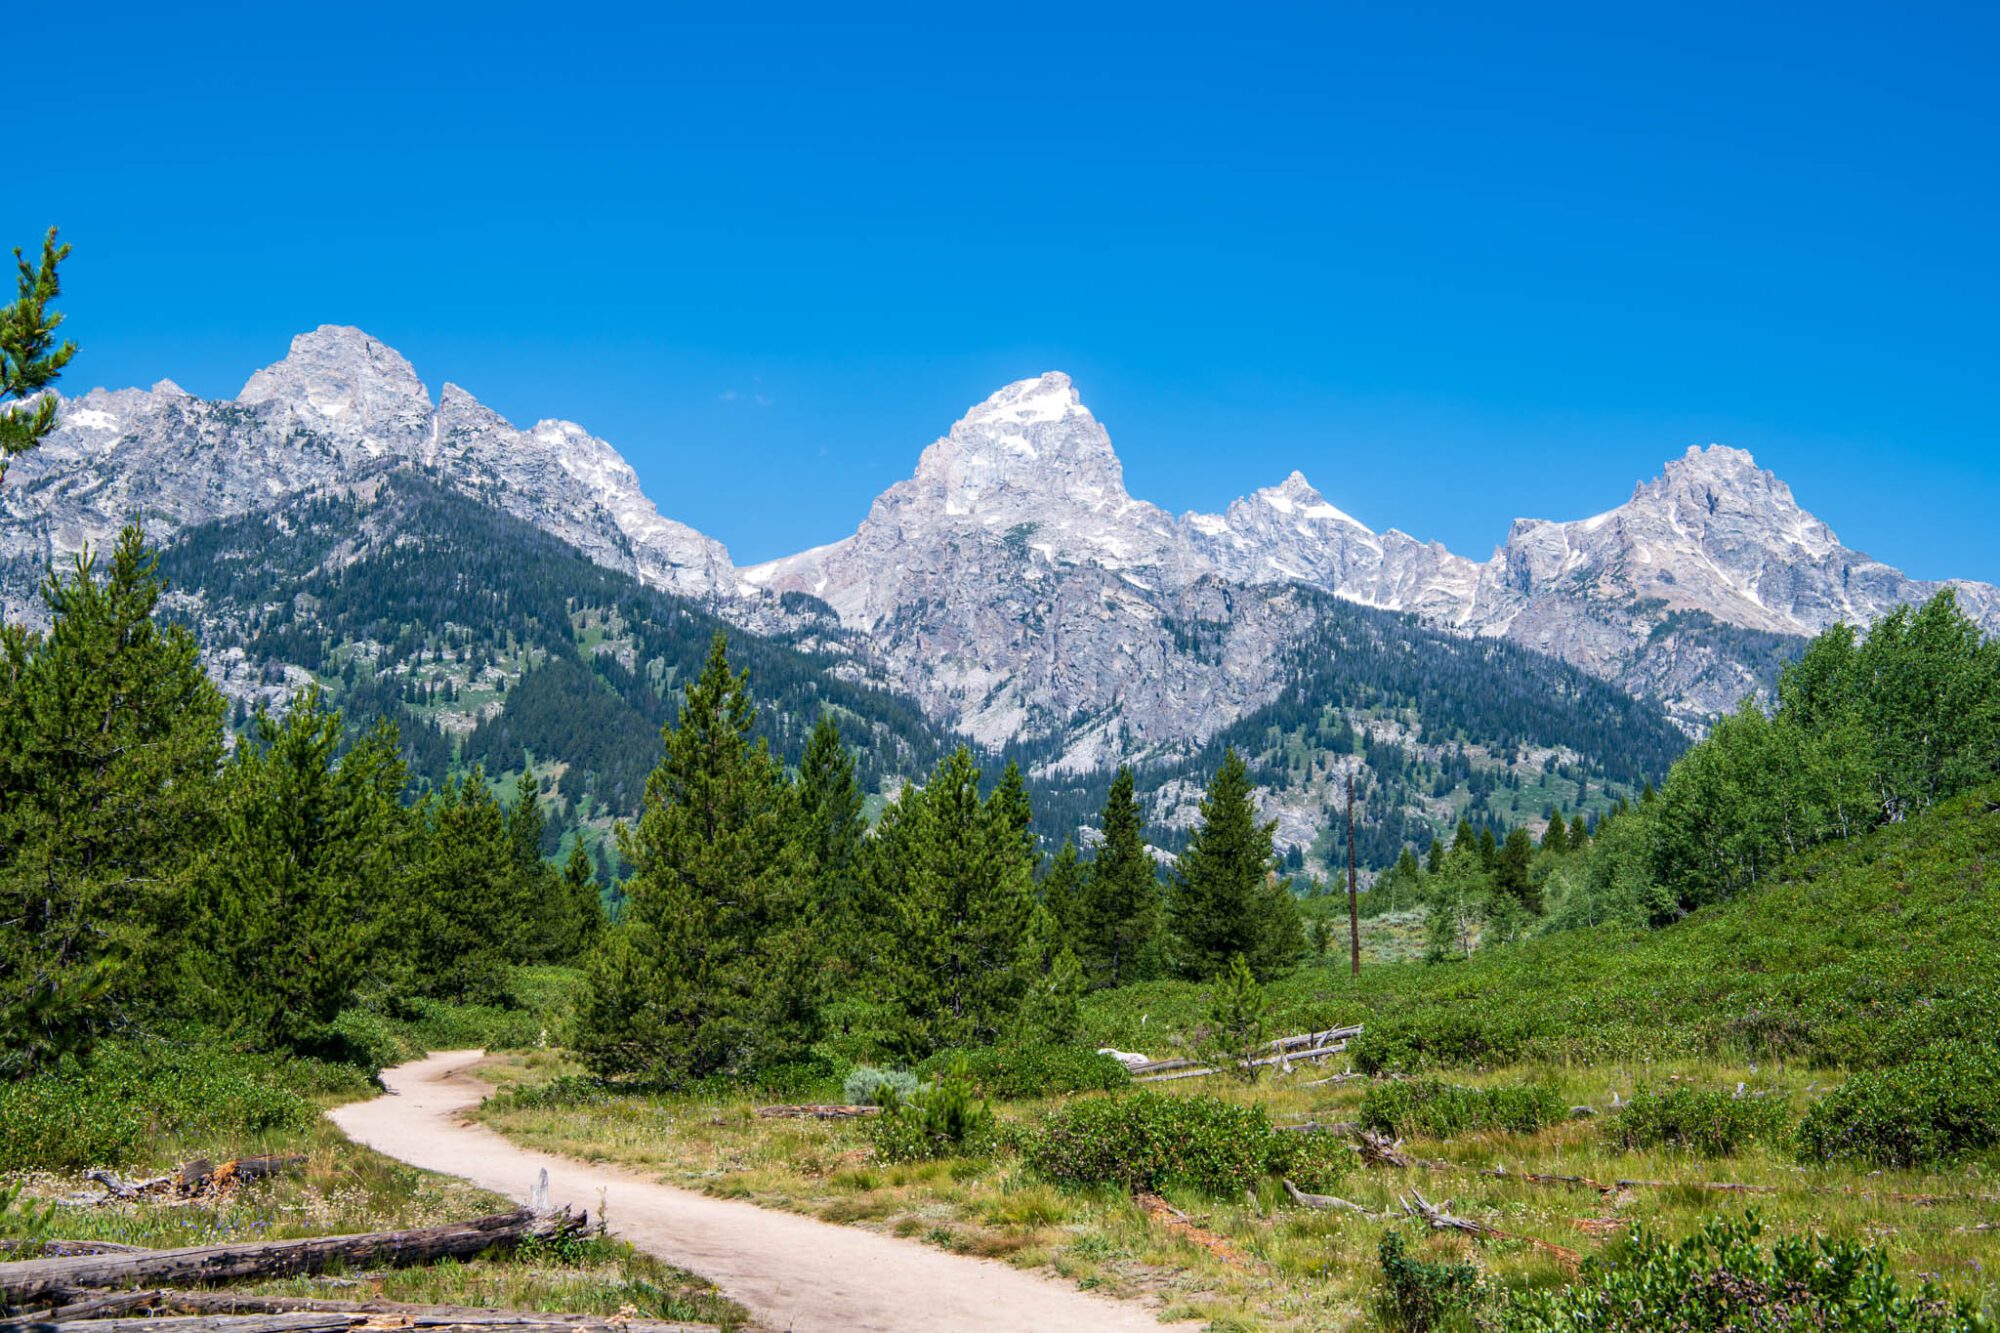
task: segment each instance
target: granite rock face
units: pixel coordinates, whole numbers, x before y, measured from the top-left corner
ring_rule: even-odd
[[[449,382],[435,400],[403,356],[357,329],[328,326],[297,336],[286,358],[252,376],[235,400],[202,401],[164,380],[149,390],[94,391],[63,403],[57,432],[14,464],[0,496],[0,612],[33,620],[40,572],[139,517],[157,541],[188,525],[273,508],[300,494],[350,485],[379,467],[418,466],[654,587],[702,599],[746,629],[785,632],[839,659],[836,672],[906,691],[934,718],[989,744],[1022,737],[1055,741],[1053,766],[1087,768],[1201,739],[1275,696],[1280,649],[1309,627],[1314,612],[1293,594],[1300,584],[1464,635],[1497,636],[1549,653],[1664,706],[1691,729],[1765,684],[1788,646],[1841,620],[1862,625],[1944,586],[1913,579],[1845,545],[1745,452],[1720,446],[1691,449],[1617,508],[1581,521],[1518,520],[1489,559],[1476,561],[1392,529],[1379,534],[1337,508],[1298,472],[1213,514],[1173,515],[1128,493],[1112,440],[1065,375],[1052,372],[1003,387],[922,452],[913,475],[879,495],[853,536],[767,564],[737,570],[722,544],[660,513],[621,454],[577,425],[554,420],[519,429]],[[1957,582],[1963,607],[1989,629],[2000,629],[2000,590]]]
[[[575,545],[598,561],[674,591],[700,595],[733,587],[733,567],[723,545],[660,515],[641,490],[636,475],[612,447],[569,422],[546,421],[520,431],[449,383],[436,404],[404,357],[357,329],[325,326],[295,338],[287,358],[254,374],[235,400],[202,401],[164,379],[149,390],[94,391],[62,404],[57,432],[14,464],[0,493],[0,606],[10,618],[32,618],[39,612],[32,591],[42,569],[89,546],[102,547],[130,518],[139,518],[157,541],[193,524],[269,509],[300,493],[341,486],[375,467],[414,463]]]

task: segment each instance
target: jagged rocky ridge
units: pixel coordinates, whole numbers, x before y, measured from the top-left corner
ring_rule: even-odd
[[[1743,450],[1692,447],[1617,509],[1575,522],[1520,519],[1490,559],[1479,563],[1393,529],[1377,534],[1326,500],[1299,472],[1214,514],[1172,515],[1127,495],[1109,438],[1065,376],[1052,373],[1001,389],[922,453],[914,476],[884,492],[852,538],[743,571],[751,587],[813,594],[870,637],[889,674],[935,712],[985,739],[1068,730],[1075,741],[1066,761],[1084,765],[1105,757],[1107,728],[1140,747],[1201,736],[1274,696],[1276,651],[1296,627],[1282,589],[1298,583],[1462,634],[1499,637],[1555,656],[1662,704],[1691,728],[1765,684],[1792,642],[1842,620],[1861,625],[1943,586],[1914,579],[1845,546]],[[1987,584],[1955,583],[1962,602],[1984,625],[2000,628],[2000,593]],[[1178,645],[1189,624],[1217,624],[1222,647],[1212,662],[1195,663]]]
[[[880,495],[854,536],[783,560],[738,571],[720,543],[659,514],[618,452],[567,421],[517,429],[451,383],[434,402],[406,359],[359,330],[329,326],[296,337],[286,359],[253,375],[234,401],[201,401],[164,380],[150,390],[96,391],[64,403],[58,433],[16,464],[0,497],[0,599],[9,618],[33,614],[32,585],[45,566],[139,515],[156,537],[338,487],[381,467],[416,466],[653,587],[699,597],[736,623],[840,655],[847,675],[886,681],[916,698],[933,718],[989,744],[1037,742],[1043,767],[1078,772],[1131,756],[1183,751],[1279,696],[1285,648],[1312,630],[1316,614],[1292,593],[1300,585],[1462,635],[1497,637],[1550,654],[1665,707],[1691,727],[1763,684],[1796,640],[1840,619],[1863,622],[1936,590],[1844,546],[1742,451],[1692,448],[1618,508],[1574,523],[1520,519],[1490,559],[1477,562],[1393,529],[1378,534],[1334,506],[1297,473],[1214,514],[1172,515],[1129,494],[1108,433],[1056,372],[1001,388],[923,452],[913,476]],[[1961,600],[1985,625],[2000,626],[2000,595],[1987,585],[1959,583]]]

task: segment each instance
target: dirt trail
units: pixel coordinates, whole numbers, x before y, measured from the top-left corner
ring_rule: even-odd
[[[643,1250],[708,1278],[772,1330],[1158,1330],[1162,1327],[1146,1308],[1077,1291],[1065,1284],[993,1261],[956,1255],[913,1242],[671,1187],[619,1170],[528,1150],[461,1118],[488,1090],[461,1072],[481,1057],[480,1051],[441,1052],[382,1073],[389,1095],[336,1108],[329,1116],[353,1140],[422,1168],[462,1177],[498,1193],[524,1201],[540,1170],[548,1170],[551,1202],[596,1211],[602,1191],[613,1231]]]

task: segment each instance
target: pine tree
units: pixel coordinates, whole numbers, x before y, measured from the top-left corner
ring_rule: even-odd
[[[1271,890],[1274,823],[1257,821],[1247,767],[1232,747],[1227,750],[1200,805],[1200,821],[1175,865],[1169,905],[1174,935],[1176,970],[1190,979],[1219,975],[1239,953],[1270,974],[1278,955],[1297,939],[1298,919],[1286,890],[1281,905]],[[1273,917],[1274,908],[1291,907],[1288,930],[1284,916]]]
[[[1542,909],[1540,887],[1532,882],[1533,842],[1525,828],[1517,827],[1511,831],[1494,858],[1492,874],[1496,894],[1510,900],[1525,910],[1539,914]]]
[[[1103,840],[1085,874],[1076,933],[1080,956],[1094,985],[1110,987],[1158,976],[1161,969],[1160,942],[1162,894],[1155,864],[1144,840],[1144,815],[1136,797],[1132,769],[1121,766],[1112,782],[1102,814]]]
[[[374,972],[413,838],[410,819],[400,799],[407,780],[393,725],[382,723],[341,755],[345,735],[340,712],[328,710],[316,685],[294,695],[282,724],[260,709],[224,773],[221,830],[216,855],[196,880],[186,959],[203,1013],[253,1039],[306,1051],[339,1051],[330,1026]]]
[[[451,1000],[501,1004],[512,995],[506,967],[519,934],[513,849],[504,814],[492,794],[482,769],[476,766],[461,779],[447,782],[419,805],[421,847],[403,909],[404,921],[398,929],[409,986],[415,993]]]
[[[1462,819],[1457,827],[1453,841],[1449,850],[1453,852],[1464,850],[1478,851],[1478,835],[1469,820]]]
[[[585,849],[580,835],[573,844],[562,872],[562,901],[565,907],[565,929],[558,938],[556,957],[566,960],[580,958],[595,944],[605,928],[605,916],[601,891],[590,856]]]
[[[1489,824],[1482,827],[1479,834],[1477,849],[1483,871],[1490,875],[1495,871],[1498,848],[1492,826]]]
[[[1570,850],[1566,823],[1558,810],[1549,817],[1541,846],[1543,850],[1560,853]]]
[[[1039,866],[1039,846],[1032,829],[1032,808],[1024,778],[1016,762],[1010,759],[1005,766],[1002,778],[988,798],[988,802],[997,818],[1014,833],[1031,868]]]
[[[979,799],[979,769],[968,749],[960,746],[942,760],[923,786],[907,785],[885,813],[868,853],[871,898],[885,912],[881,985],[901,1055],[918,1058],[947,1047],[992,1044],[1014,1026],[1027,982],[1019,953],[1034,905],[1032,871],[1019,824],[1007,806]]]
[[[137,527],[122,533],[102,574],[92,555],[79,555],[68,577],[49,576],[41,591],[53,624],[45,636],[14,626],[0,627],[0,1074],[35,1068],[85,1046],[116,1005],[160,997],[175,949],[169,930],[187,891],[199,851],[212,845],[226,706],[201,667],[197,645],[188,631],[152,620],[163,587]]]
[[[1082,967],[1063,939],[1054,915],[1044,906],[1037,906],[1031,913],[1020,965],[1027,981],[1014,1028],[1014,1035],[1023,1042],[1064,1044],[1073,1041],[1080,1023],[1081,1001],[1086,988]]]
[[[864,958],[862,907],[858,897],[859,856],[866,829],[861,788],[857,779],[853,755],[843,744],[838,722],[831,710],[822,713],[807,741],[796,785],[800,836],[808,860],[815,911],[828,934],[828,963],[841,974],[850,975]]]
[[[665,754],[647,781],[643,814],[623,849],[634,864],[622,919],[590,959],[572,1043],[589,1066],[601,1074],[638,1074],[673,1083],[721,1072],[747,1071],[801,1056],[817,1034],[819,989],[809,902],[811,868],[799,840],[793,790],[764,742],[751,742],[756,719],[745,674],[731,671],[725,637],[718,632],[699,677],[687,685],[678,718],[664,729]]]
[[[1245,1081],[1254,1082],[1261,1070],[1254,1063],[1263,1050],[1268,1008],[1266,997],[1247,958],[1237,953],[1215,979],[1207,1014],[1208,1024],[1201,1043],[1203,1061]]]
[[[569,902],[557,885],[557,877],[541,855],[548,824],[541,808],[539,786],[531,767],[525,766],[515,784],[514,801],[505,814],[510,870],[507,893],[505,946],[510,957],[519,960],[549,960],[563,957],[572,933]]]
[[[1064,940],[1074,948],[1081,928],[1081,901],[1086,871],[1073,842],[1066,839],[1058,853],[1051,861],[1040,885],[1040,904],[1047,908]]]
[[[1440,840],[1434,836],[1431,841],[1425,860],[1426,871],[1431,874],[1436,874],[1442,869],[1445,857],[1445,849]]]
[[[72,342],[54,343],[54,333],[65,317],[47,306],[60,295],[58,266],[72,251],[68,244],[57,245],[57,230],[51,227],[44,239],[38,264],[32,266],[16,247],[17,299],[0,311],[0,485],[4,483],[11,459],[35,446],[57,426],[58,400],[53,393],[42,397],[30,408],[22,408],[19,401],[39,393],[56,380],[77,349]]]
[[[1569,832],[1569,844],[1572,850],[1583,850],[1588,846],[1591,836],[1589,827],[1584,814],[1580,810],[1572,820]]]

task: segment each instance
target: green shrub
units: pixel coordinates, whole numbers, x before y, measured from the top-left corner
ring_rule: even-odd
[[[920,1088],[905,1099],[887,1099],[882,1114],[871,1123],[870,1132],[878,1158],[890,1162],[924,1161],[957,1156],[979,1156],[991,1151],[995,1140],[995,1121],[988,1103],[976,1100],[972,1085],[961,1068],[954,1067],[932,1084]]]
[[[1309,1193],[1330,1192],[1347,1175],[1356,1156],[1343,1139],[1331,1133],[1273,1131],[1270,1169]]]
[[[1778,1097],[1738,1097],[1724,1091],[1676,1087],[1663,1091],[1641,1088],[1606,1127],[1607,1136],[1626,1148],[1674,1147],[1706,1157],[1731,1156],[1752,1142],[1774,1143],[1783,1140],[1791,1127],[1787,1104]]]
[[[778,1062],[760,1068],[739,1081],[759,1095],[788,1102],[830,1101],[840,1084],[839,1072],[832,1061],[824,1057],[810,1055],[800,1059]]]
[[[919,1081],[913,1073],[901,1070],[886,1070],[863,1064],[852,1070],[844,1081],[842,1089],[845,1102],[850,1105],[875,1105],[906,1100],[919,1089]]]
[[[1466,1132],[1492,1129],[1529,1134],[1566,1117],[1566,1106],[1556,1087],[1539,1083],[1515,1083],[1473,1088],[1430,1078],[1375,1083],[1365,1095],[1359,1113],[1360,1123],[1370,1129],[1399,1136],[1449,1137]]]
[[[1796,1148],[1801,1159],[1816,1162],[1849,1161],[1901,1167],[1941,1162],[2000,1143],[2000,1052],[1967,1044],[1948,1044],[1904,1066],[1855,1074],[1839,1088],[1816,1101],[1797,1129]]]
[[[1384,1233],[1377,1250],[1383,1276],[1382,1313],[1388,1326],[1423,1333],[1437,1328],[1450,1316],[1471,1310],[1485,1301],[1487,1293],[1477,1269],[1467,1261],[1426,1261],[1409,1257],[1403,1235],[1394,1230]]]
[[[1262,1108],[1231,1104],[1209,1096],[1170,1096],[1143,1090],[1125,1097],[1082,1099],[1051,1110],[1024,1139],[1024,1153],[1031,1167],[1056,1184],[1077,1187],[1111,1183],[1128,1190],[1180,1186],[1220,1196],[1236,1195],[1278,1165],[1285,1165],[1294,1146],[1280,1141],[1293,1137],[1274,1132]]]
[[[1381,1020],[1371,1018],[1364,1032],[1350,1043],[1349,1053],[1357,1069],[1365,1073],[1412,1073],[1435,1068],[1467,1068],[1504,1065],[1522,1060],[1534,1044],[1535,1036],[1525,1020],[1503,1013],[1454,1005]]]
[[[56,1070],[0,1086],[0,1171],[120,1166],[196,1149],[225,1157],[265,1133],[307,1130],[320,1119],[317,1106],[285,1082],[288,1073],[314,1080],[328,1076],[327,1067],[307,1062],[284,1062],[195,1047],[134,1046],[103,1042],[86,1063],[67,1062]]]
[[[1635,1226],[1622,1262],[1586,1261],[1576,1282],[1561,1288],[1515,1293],[1496,1324],[1505,1333],[1570,1333],[1581,1328],[1606,1333],[1649,1333],[1663,1329],[1869,1330],[1878,1333],[1971,1333],[1992,1327],[1968,1307],[1926,1283],[1914,1293],[1905,1293],[1890,1273],[1882,1252],[1848,1240],[1781,1239],[1767,1252],[1757,1243],[1761,1228],[1753,1213],[1741,1219],[1712,1217],[1693,1235],[1677,1242],[1661,1241],[1641,1224]]]
[[[486,1106],[490,1109],[555,1110],[603,1104],[611,1093],[604,1083],[590,1076],[564,1075],[545,1083],[534,1084],[498,1091],[487,1099]]]
[[[916,1073],[930,1076],[960,1060],[975,1088],[983,1095],[1000,1101],[1033,1098],[1085,1091],[1111,1090],[1127,1086],[1131,1079],[1123,1063],[1085,1047],[1047,1044],[1015,1044],[944,1052],[919,1063]]]

